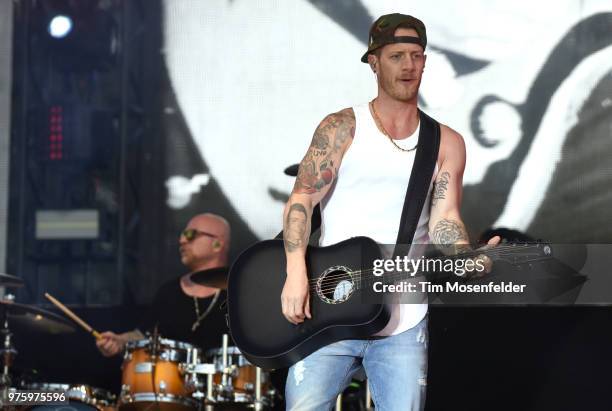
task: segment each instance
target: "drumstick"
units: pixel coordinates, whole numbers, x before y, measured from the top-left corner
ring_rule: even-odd
[[[45,293],[45,297],[50,300],[53,304],[66,314],[69,317],[89,333],[90,333],[97,339],[101,338],[101,335],[89,325],[80,318],[77,315],[48,293]]]

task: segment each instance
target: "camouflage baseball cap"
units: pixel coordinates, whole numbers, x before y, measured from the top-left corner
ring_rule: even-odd
[[[427,43],[426,30],[424,23],[420,20],[412,16],[398,13],[394,13],[381,16],[372,24],[369,34],[369,44],[368,49],[361,59],[362,62],[367,63],[367,59],[368,55],[377,49],[387,44],[402,43],[412,43],[421,45],[425,49]],[[394,36],[395,31],[399,26],[413,28],[417,33],[419,37],[407,36],[398,37]]]

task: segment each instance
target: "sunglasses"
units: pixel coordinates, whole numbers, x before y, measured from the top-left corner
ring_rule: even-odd
[[[193,228],[191,229],[186,229],[181,232],[181,235],[189,242],[193,241],[195,239],[200,236],[205,236],[213,238],[219,237],[217,235],[203,231],[198,230]]]

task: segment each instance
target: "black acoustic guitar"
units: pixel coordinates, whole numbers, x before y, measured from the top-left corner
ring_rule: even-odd
[[[286,259],[283,241],[279,239],[260,242],[243,252],[230,269],[228,284],[228,308],[230,332],[236,345],[250,362],[262,368],[273,369],[291,365],[323,346],[343,339],[367,337],[383,329],[389,319],[389,311],[380,294],[373,292],[372,283],[381,279],[373,275],[373,261],[381,258],[381,252],[376,242],[366,237],[356,237],[328,247],[307,247],[306,260],[310,289],[310,303],[312,318],[298,325],[290,324],[282,314],[280,297],[286,277]],[[539,243],[507,246],[501,245],[485,252],[495,260],[502,259],[512,264],[519,264],[549,258],[552,253],[551,245]],[[395,273],[395,278],[387,277],[387,281],[401,279],[398,274],[408,278],[410,273]]]

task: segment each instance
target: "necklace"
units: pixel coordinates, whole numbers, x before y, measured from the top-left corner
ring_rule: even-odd
[[[204,313],[200,315],[200,311],[197,297],[193,296],[194,305],[195,309],[196,319],[192,326],[192,332],[194,332],[199,326],[202,320],[209,314],[216,302],[220,294],[220,291],[217,291],[208,306]]]
[[[398,149],[404,152],[410,152],[416,150],[418,143],[415,147],[408,149],[403,148],[396,143],[386,130],[376,111],[374,104],[374,99],[369,104],[372,114],[376,123],[378,127],[394,146]]]

